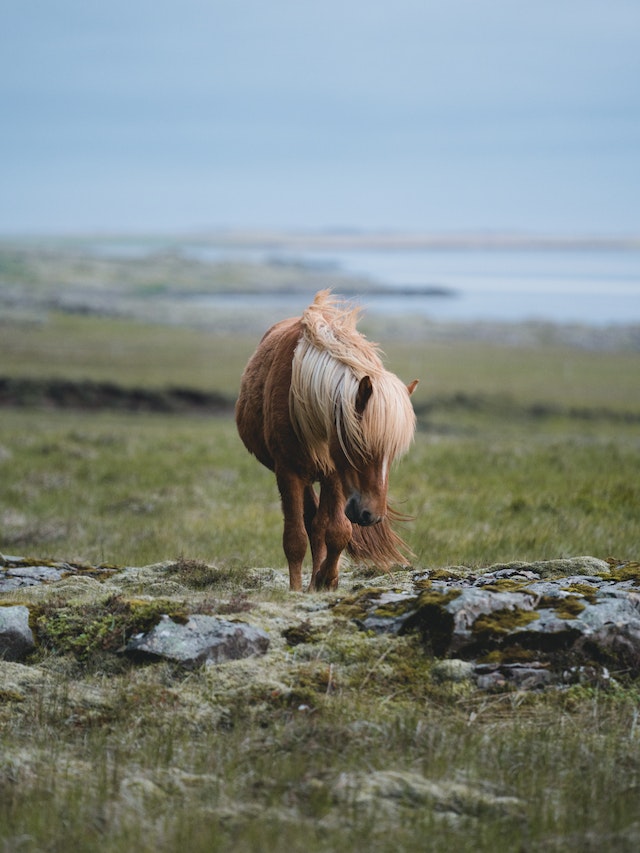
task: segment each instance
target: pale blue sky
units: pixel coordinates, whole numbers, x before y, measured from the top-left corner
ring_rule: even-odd
[[[636,0],[539,0],[534,4],[505,0],[368,0],[308,2],[302,0],[187,0],[3,0],[0,30],[0,234],[35,231],[163,231],[213,227],[357,228],[446,232],[486,230],[556,233],[627,233],[640,231],[640,3]]]

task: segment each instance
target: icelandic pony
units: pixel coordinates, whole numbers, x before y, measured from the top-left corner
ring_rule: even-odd
[[[284,520],[283,548],[288,561],[291,590],[302,589],[302,565],[309,539],[313,563],[310,590],[337,588],[340,556],[345,547],[354,558],[372,562],[383,568],[406,561],[406,546],[388,523],[395,513],[386,505],[390,462],[407,451],[415,433],[415,415],[409,398],[418,380],[407,386],[383,367],[377,347],[355,329],[359,310],[342,304],[327,290],[319,292],[300,318],[285,319],[268,330],[244,370],[236,411],[237,428],[246,447],[260,462],[275,473],[281,497]],[[319,481],[319,500],[312,484]]]

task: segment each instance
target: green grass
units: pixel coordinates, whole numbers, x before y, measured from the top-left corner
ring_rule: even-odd
[[[0,422],[0,470],[4,487],[0,493],[0,551],[139,566],[183,555],[224,565],[282,566],[281,519],[275,478],[243,449],[231,418],[217,418],[4,410]],[[391,488],[397,508],[414,518],[402,530],[417,556],[416,564],[430,567],[453,564],[482,565],[515,559],[532,560],[584,554],[635,559],[640,538],[640,457],[633,427],[607,425],[600,430],[590,422],[584,427],[563,421],[541,431],[539,423],[499,431],[499,424],[485,434],[436,436],[420,431],[410,454],[393,470]]]
[[[0,501],[0,520],[4,520],[2,540],[4,550],[54,555],[99,562],[140,565],[182,555],[214,561],[268,564],[277,558],[276,541],[264,552],[261,542],[269,539],[268,533],[280,523],[276,490],[270,490],[270,477],[240,447],[232,420],[174,418],[126,415],[93,416],[74,413],[37,413],[6,411],[0,425],[0,442],[5,456],[2,466],[4,487]]]
[[[209,331],[98,316],[88,316],[51,312],[41,322],[0,322],[0,374],[4,376],[103,380],[150,387],[183,386],[236,395],[242,369],[259,341],[260,333]],[[418,407],[434,399],[462,394],[498,401],[508,399],[519,405],[542,403],[570,407],[585,407],[640,414],[640,394],[637,378],[640,367],[640,354],[636,351],[613,351],[599,352],[567,347],[510,347],[471,341],[442,342],[428,339],[428,327],[424,338],[404,342],[397,332],[383,343],[388,367],[408,382],[414,378],[421,380],[414,397]]]
[[[237,391],[242,367],[257,344],[255,337],[213,334],[201,330],[141,323],[133,320],[51,313],[44,322],[0,323],[0,374],[13,377],[83,379],[118,382],[129,387],[138,386],[157,388],[180,386],[206,390],[214,389],[233,396]]]
[[[285,574],[280,511],[274,477],[244,451],[230,418],[2,408],[0,415],[0,552],[136,566],[183,557],[169,572],[111,594],[90,578],[3,598],[30,603],[46,622],[45,644],[25,668],[0,663],[0,836],[8,850],[33,851],[273,851],[535,851],[636,850],[640,839],[637,809],[640,763],[637,680],[532,693],[488,693],[433,677],[429,658],[415,638],[370,637],[342,620],[290,649],[277,637],[267,658],[187,672],[167,664],[137,666],[112,653],[116,635],[141,611],[154,614],[165,596],[174,596],[168,607],[230,608],[249,621],[299,608],[300,624],[319,600],[249,583],[251,569],[271,566]],[[422,378],[416,405],[423,410],[415,446],[392,472],[391,489],[397,508],[415,518],[403,528],[419,567],[541,559],[587,554],[637,560],[640,540],[640,437],[632,416],[640,412],[640,354],[519,349],[476,344],[395,343],[386,346],[391,365],[406,378]],[[86,377],[136,385],[184,385],[232,393],[254,341],[117,320],[52,315],[44,325],[2,327],[0,355],[4,375]],[[367,786],[388,771],[459,789],[458,813],[443,813],[414,791],[384,800],[366,800]],[[517,798],[514,807],[482,806],[484,795]]]
[[[421,377],[414,403],[421,414],[417,443],[392,477],[392,493],[399,507],[415,519],[405,531],[421,565],[486,564],[511,559],[531,559],[587,552],[632,554],[639,541],[638,436],[640,354],[633,352],[596,353],[574,349],[522,349],[475,343],[394,342],[387,346],[389,366],[406,378]],[[4,549],[139,565],[184,553],[194,558],[237,564],[282,565],[278,498],[273,478],[242,449],[231,420],[6,409],[0,413],[0,465],[4,486],[0,494],[0,545]],[[108,318],[53,314],[42,324],[6,324],[0,337],[0,358],[4,375],[117,381],[126,386],[156,387],[179,386],[221,391],[232,399],[255,339]]]

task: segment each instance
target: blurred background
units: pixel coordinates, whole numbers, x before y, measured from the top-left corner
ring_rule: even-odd
[[[374,311],[423,313],[437,320],[545,319],[594,325],[640,321],[640,5],[634,0],[542,0],[532,6],[501,0],[323,2],[192,0],[113,0],[95,5],[73,0],[5,0],[0,33],[0,100],[4,125],[0,138],[0,239],[83,237],[83,252],[122,258],[169,250],[203,263],[243,262],[338,272],[404,293],[400,301],[381,294],[367,303]]]
[[[422,565],[469,565],[580,554],[637,558],[640,499],[640,5],[639,0],[392,0],[239,0],[3,0],[0,23],[0,551],[143,565],[177,554],[247,566],[282,565],[281,516],[273,477],[241,447],[232,417],[242,370],[269,324],[297,313],[325,286],[363,304],[362,332],[382,344],[389,368],[406,381],[421,379],[413,399],[419,425],[415,449],[393,483],[413,522],[410,541]]]

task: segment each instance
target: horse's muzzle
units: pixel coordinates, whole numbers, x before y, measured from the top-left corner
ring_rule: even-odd
[[[381,516],[373,514],[368,508],[362,506],[361,498],[359,494],[353,494],[349,499],[345,507],[345,516],[353,523],[362,526],[369,526],[381,522]]]

